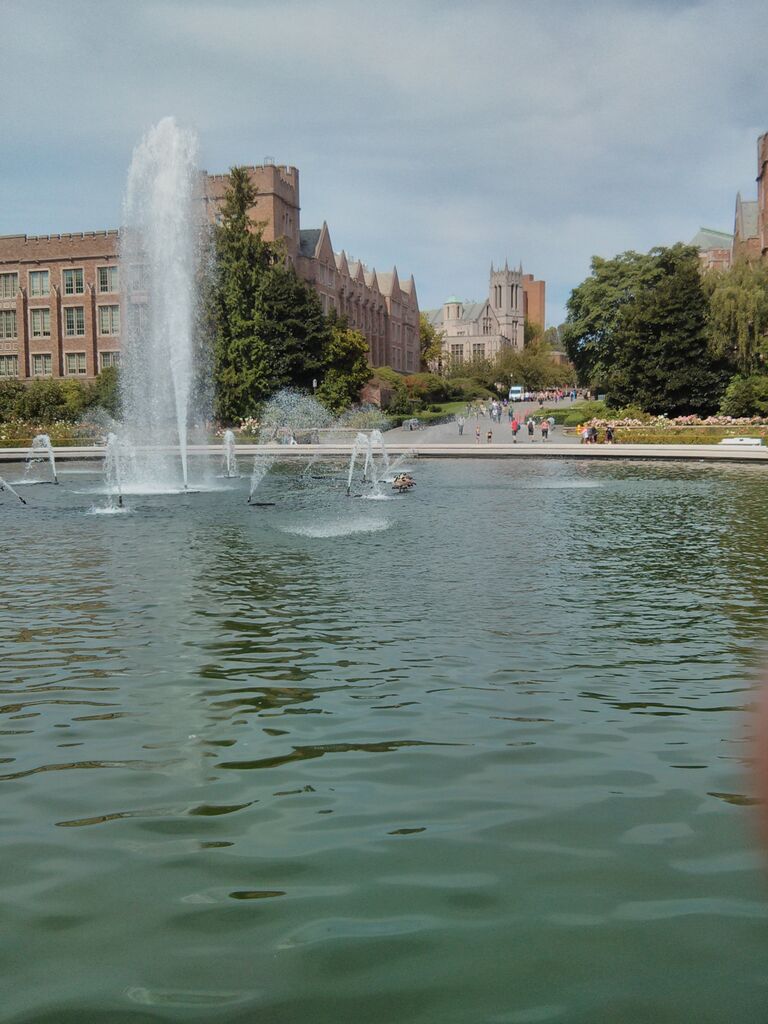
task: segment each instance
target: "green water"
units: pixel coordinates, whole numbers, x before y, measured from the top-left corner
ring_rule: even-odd
[[[98,477],[63,471],[61,487],[26,487],[27,509],[0,493],[3,542],[0,611],[2,702],[0,721],[0,974],[2,1022],[408,1022],[515,1024],[541,1022],[753,1022],[766,1019],[768,906],[763,859],[754,840],[747,768],[748,707],[768,625],[768,471],[759,467],[499,462],[420,462],[415,492],[386,502],[345,499],[341,481],[302,479],[297,470],[276,468],[258,492],[275,507],[250,509],[245,479],[201,494],[128,498],[129,515],[88,515]]]

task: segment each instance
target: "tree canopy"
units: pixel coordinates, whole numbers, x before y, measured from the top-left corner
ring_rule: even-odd
[[[764,263],[740,261],[727,271],[709,271],[704,280],[704,288],[709,300],[709,332],[714,353],[732,363],[739,374],[749,375],[763,368],[768,350],[768,268]]]
[[[605,391],[609,405],[618,407],[636,403],[649,412],[679,414],[716,411],[728,378],[724,362],[716,358],[709,345],[708,304],[700,274],[697,249],[680,244],[651,250],[649,254],[624,253],[611,260],[593,258],[591,275],[573,291],[568,302],[568,316],[564,333],[567,352],[576,367],[581,383]]]

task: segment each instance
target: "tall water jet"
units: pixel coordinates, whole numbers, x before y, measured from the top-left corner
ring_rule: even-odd
[[[122,481],[122,473],[120,442],[114,433],[108,433],[105,458],[105,479],[111,502],[114,506],[115,498],[117,499],[117,507],[123,508]]]
[[[202,204],[198,197],[197,140],[194,133],[180,128],[170,116],[151,128],[134,151],[127,182],[120,250],[120,276],[125,320],[121,386],[125,435],[136,450],[139,478],[131,484],[165,489],[179,475],[172,456],[178,446],[183,486],[188,484],[187,447],[190,393],[193,381],[193,331]]]
[[[33,438],[32,445],[27,456],[25,475],[28,478],[34,467],[41,461],[48,461],[51,470],[52,481],[55,485],[59,483],[56,469],[55,456],[49,435],[45,434],[38,434]]]
[[[229,478],[234,478],[238,476],[237,465],[237,461],[235,451],[236,442],[234,432],[230,429],[225,431],[223,442],[224,454],[224,462],[225,476]]]

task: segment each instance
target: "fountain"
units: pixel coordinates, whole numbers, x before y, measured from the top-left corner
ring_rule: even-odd
[[[47,461],[50,466],[53,484],[59,484],[56,470],[55,457],[49,434],[38,434],[33,439],[32,444],[27,456],[25,475],[25,482],[33,482],[28,480],[30,474],[34,467],[41,462]]]
[[[26,505],[26,500],[20,495],[16,491],[1,475],[0,478],[0,491],[3,491],[7,490],[17,498],[21,504]]]
[[[235,451],[236,442],[234,432],[230,429],[225,431],[223,442],[225,476],[228,478],[235,478],[238,476],[237,463]]]
[[[123,508],[121,455],[120,443],[115,433],[108,433],[105,458],[105,478],[110,497],[112,508],[117,498],[117,507]]]
[[[262,507],[275,504],[272,502],[253,502],[253,496],[259,485],[271,468],[275,460],[273,456],[257,456],[254,457],[253,468],[250,483],[250,487],[248,500],[248,504],[258,507]]]
[[[202,207],[197,198],[197,140],[194,133],[181,129],[172,118],[164,118],[147,133],[132,155],[124,204],[124,223],[120,245],[120,280],[125,314],[121,391],[126,441],[135,449],[137,458],[130,485],[133,490],[168,490],[179,478],[179,451],[182,486],[188,488],[188,441],[190,393],[193,381],[193,334],[200,227]]]

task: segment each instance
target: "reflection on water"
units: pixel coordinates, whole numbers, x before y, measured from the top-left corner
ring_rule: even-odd
[[[762,870],[751,839],[745,715],[768,624],[767,476],[763,468],[499,461],[419,464],[417,491],[382,504],[348,499],[334,473],[277,467],[259,489],[269,508],[247,506],[247,479],[217,493],[131,496],[128,516],[88,516],[97,479],[63,472],[61,487],[29,489],[29,508],[2,502],[6,531],[0,609],[0,780],[5,920],[0,969],[15,982],[3,1008],[12,1021],[372,1021],[749,1021],[761,1019],[768,976],[763,950],[767,918]]]

